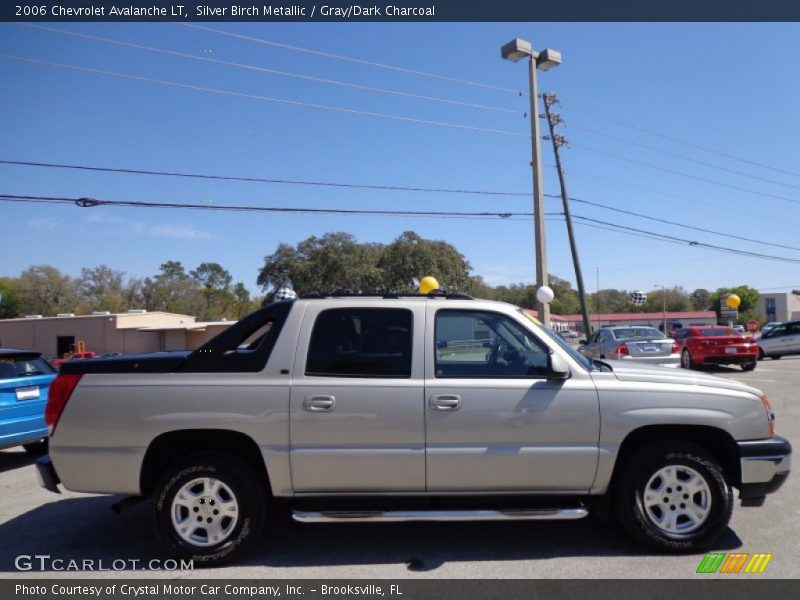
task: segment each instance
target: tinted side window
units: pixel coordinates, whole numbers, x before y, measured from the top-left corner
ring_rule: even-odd
[[[306,366],[306,375],[319,376],[350,377],[407,378],[411,377],[411,367],[413,316],[410,310],[399,309],[343,308],[324,310],[317,318],[312,331]]]
[[[549,352],[534,336],[515,321],[502,314],[481,311],[439,310],[436,315],[435,330],[435,372],[437,378],[520,378],[547,377]]]

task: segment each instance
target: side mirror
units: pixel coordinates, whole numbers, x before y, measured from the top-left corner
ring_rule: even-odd
[[[565,359],[559,354],[553,353],[549,355],[548,364],[548,379],[553,380],[565,380],[569,378],[571,374],[569,367]]]

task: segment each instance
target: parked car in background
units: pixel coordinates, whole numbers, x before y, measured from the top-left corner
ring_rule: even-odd
[[[735,334],[742,335],[742,336],[746,334],[746,331],[744,326],[740,325],[734,325],[733,324],[732,329]]]
[[[91,351],[85,351],[81,352],[77,352],[66,354],[63,357],[51,360],[51,363],[53,366],[58,367],[63,363],[67,361],[91,359],[96,357],[95,352]]]
[[[55,370],[38,352],[0,348],[0,448],[4,448],[22,445],[28,453],[43,453],[46,449],[46,442],[48,431],[45,421],[45,409],[50,385],[56,376]]]
[[[755,369],[759,352],[758,345],[752,337],[745,337],[733,331],[732,327],[718,326],[696,326],[685,328],[676,333],[675,339],[680,348],[681,366],[688,369],[705,364],[739,364],[745,372]]]
[[[680,358],[679,350],[673,339],[666,337],[659,331],[653,327],[641,326],[626,326],[622,327],[605,327],[598,330],[579,350],[586,357],[596,359],[621,360],[649,364],[678,366]]]
[[[566,341],[570,343],[577,344],[579,340],[579,336],[577,332],[569,330],[565,330],[567,331],[562,331],[558,332],[559,336]]]
[[[782,324],[782,322],[768,322],[762,327],[761,332],[761,336],[765,335],[766,334],[771,330],[777,326]]]
[[[758,339],[758,355],[761,359],[768,357],[775,359],[780,359],[783,355],[800,354],[800,321],[792,321],[776,325]]]

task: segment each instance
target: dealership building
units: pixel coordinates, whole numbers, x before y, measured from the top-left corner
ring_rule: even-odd
[[[77,316],[70,313],[61,314],[55,317],[32,315],[22,318],[0,320],[0,347],[28,349],[40,352],[46,357],[55,358],[75,350],[82,341],[86,350],[98,353],[121,353],[125,354],[183,349],[195,349],[231,325],[235,321],[199,322],[192,316],[156,311],[132,310],[125,313],[96,312],[90,315]]]
[[[768,322],[782,322],[800,320],[800,295],[789,292],[782,292],[780,293],[761,293],[758,301],[756,307],[757,314],[763,318]]]

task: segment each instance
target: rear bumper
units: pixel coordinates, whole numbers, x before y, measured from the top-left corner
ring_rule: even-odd
[[[738,442],[741,464],[741,475],[740,498],[743,505],[760,506],[764,502],[766,495],[777,491],[787,479],[791,468],[791,445],[785,438],[777,437],[772,439]]]
[[[38,459],[35,464],[40,485],[51,492],[60,493],[58,486],[60,480],[51,461],[50,456],[46,455]]]
[[[625,355],[620,357],[621,362],[635,364],[657,365],[672,366],[678,366],[680,363],[680,354],[675,353],[665,356],[637,356]]]
[[[740,353],[736,354],[723,354],[698,357],[697,362],[704,364],[735,364],[748,363],[757,361],[758,357],[757,353],[748,354]]]

